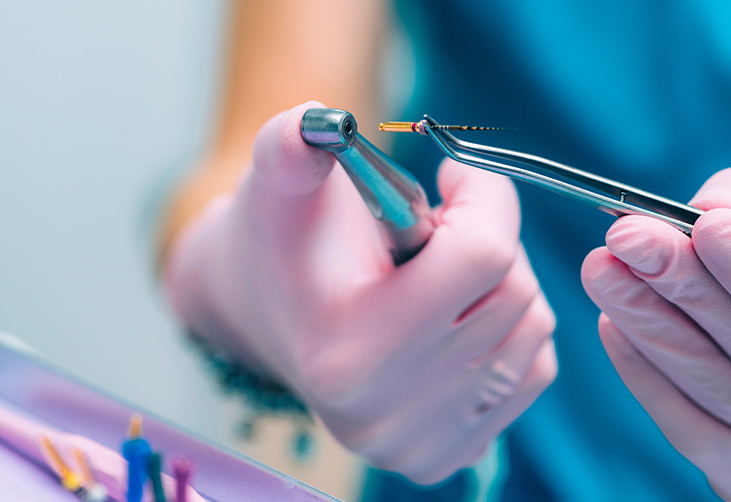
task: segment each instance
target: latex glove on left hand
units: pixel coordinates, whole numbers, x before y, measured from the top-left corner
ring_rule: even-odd
[[[370,212],[350,179],[331,154],[303,143],[300,128],[303,113],[318,103],[307,103],[271,119],[260,131],[255,144],[253,165],[234,193],[221,196],[180,236],[167,267],[166,286],[180,316],[194,332],[298,393],[340,442],[378,467],[402,473],[420,484],[432,484],[479,460],[490,442],[534,401],[556,375],[556,358],[551,338],[555,321],[519,241],[520,213],[516,192],[508,179],[446,160],[439,169],[438,184],[444,202],[434,213],[436,228],[423,250],[408,262],[394,269]]]
[[[706,182],[691,203],[707,212],[697,220],[691,238],[660,221],[648,217],[630,216],[619,218],[606,235],[607,247],[594,250],[587,257],[582,268],[582,280],[587,293],[602,310],[599,323],[599,333],[608,354],[624,383],[652,417],[673,446],[706,474],[715,491],[727,500],[731,499],[731,389],[731,227],[731,168],[716,174]]]

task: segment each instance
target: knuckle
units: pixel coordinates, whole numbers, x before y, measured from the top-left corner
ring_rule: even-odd
[[[550,385],[554,382],[558,374],[559,369],[553,341],[548,338],[543,344],[534,359],[529,372],[525,377],[520,387],[520,393],[527,394],[541,393]]]
[[[465,237],[462,252],[465,265],[474,270],[483,272],[489,277],[503,278],[507,275],[516,258],[517,243],[511,241],[492,232],[483,231],[473,233]]]
[[[702,259],[706,256],[712,257],[729,249],[729,245],[731,234],[731,209],[727,208],[715,208],[708,211],[699,217],[693,228],[692,239],[694,249],[703,255]]]
[[[540,292],[540,287],[535,276],[528,267],[527,270],[514,274],[512,279],[514,292],[513,296],[524,305],[529,306],[535,304]]]
[[[544,343],[554,333],[556,326],[556,318],[554,313],[541,293],[540,295],[537,290],[536,294],[525,316],[526,334],[539,342]]]
[[[540,310],[535,315],[536,318],[535,323],[535,331],[543,338],[547,338],[551,336],[555,330],[556,326],[556,317],[552,310],[546,305],[541,305]]]
[[[546,387],[547,387],[553,383],[556,379],[558,375],[558,366],[557,362],[554,361],[554,363],[550,368],[546,374],[544,382],[545,380]]]
[[[544,389],[554,382],[558,374],[558,364],[555,351],[551,350],[549,354],[539,360],[539,362],[536,373],[537,380]]]
[[[321,401],[334,402],[346,397],[352,389],[356,388],[364,367],[363,360],[349,350],[346,344],[333,344],[333,345],[302,357],[299,363],[300,369],[300,380],[309,393]]]

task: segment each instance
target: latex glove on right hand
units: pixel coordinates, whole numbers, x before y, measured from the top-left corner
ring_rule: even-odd
[[[419,484],[432,484],[479,460],[494,437],[519,416],[555,378],[557,367],[552,337],[555,321],[519,241],[520,212],[514,186],[505,178],[446,160],[440,168],[438,182],[444,204],[434,212],[436,229],[421,253],[396,269],[377,231],[375,222],[349,178],[330,153],[305,144],[300,135],[302,113],[318,103],[308,103],[274,117],[260,131],[255,144],[253,166],[234,194],[219,197],[177,242],[167,266],[166,287],[179,314],[191,329],[295,390],[342,443],[380,468],[400,472]]]
[[[619,218],[606,235],[607,247],[594,250],[586,258],[582,271],[582,279],[587,293],[602,310],[599,325],[599,332],[607,353],[625,384],[652,417],[675,448],[704,472],[718,494],[731,502],[731,374],[731,217],[731,168],[718,173],[707,181],[692,201],[693,205],[707,211],[697,221],[692,232],[692,239],[664,223],[648,217],[630,216]]]

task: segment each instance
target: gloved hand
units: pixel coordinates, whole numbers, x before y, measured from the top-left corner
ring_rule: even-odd
[[[504,178],[448,161],[441,166],[438,183],[445,203],[434,214],[436,230],[423,250],[410,261],[395,269],[373,219],[349,178],[330,153],[304,144],[299,133],[302,114],[318,103],[306,103],[271,119],[260,131],[255,143],[253,166],[234,194],[219,196],[177,242],[167,266],[166,287],[181,318],[193,329],[259,370],[272,375],[296,391],[344,445],[365,457],[378,467],[399,472],[419,483],[435,483],[479,459],[494,437],[521,414],[555,377],[557,367],[551,334],[556,324],[519,241],[519,206],[513,185]]]
[[[655,421],[675,448],[704,472],[717,493],[731,501],[731,384],[731,203],[731,169],[717,173],[707,181],[692,201],[693,206],[709,211],[698,219],[690,238],[666,224],[648,217],[630,216],[619,218],[606,235],[607,247],[593,250],[583,264],[582,278],[586,291],[603,312],[599,322],[599,331],[604,347],[623,381]]]

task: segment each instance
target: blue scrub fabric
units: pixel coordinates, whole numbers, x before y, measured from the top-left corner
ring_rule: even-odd
[[[667,2],[561,0],[552,2],[513,0],[506,2],[401,0],[396,8],[411,36],[417,56],[415,95],[402,120],[417,120],[426,112],[442,123],[518,127],[520,132],[471,133],[474,140],[537,154],[682,201],[688,201],[705,180],[718,170],[731,166],[731,25],[731,4],[726,0],[678,0]],[[507,477],[496,495],[503,501],[717,501],[703,474],[674,450],[620,380],[602,348],[597,331],[598,310],[587,297],[580,283],[580,267],[588,251],[601,245],[613,218],[589,207],[518,182],[523,214],[522,237],[539,279],[559,320],[555,335],[560,371],[556,382],[507,430]],[[432,490],[418,489],[397,476],[371,470],[367,477],[365,501],[468,501],[472,495],[467,470]],[[416,135],[400,135],[396,147],[396,159],[418,176],[434,201],[437,197],[434,172],[442,156],[430,139]]]

